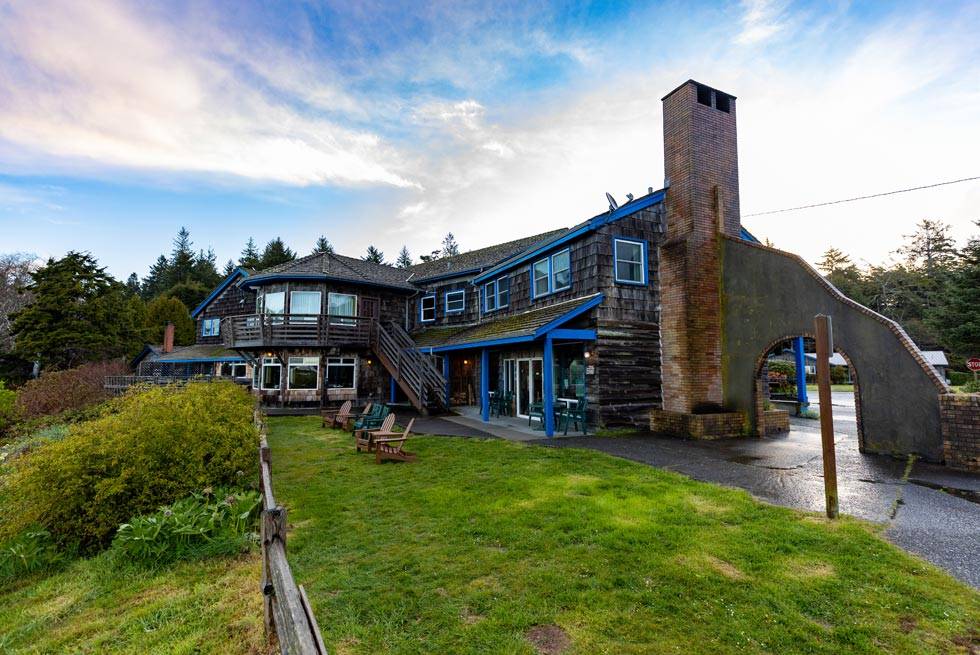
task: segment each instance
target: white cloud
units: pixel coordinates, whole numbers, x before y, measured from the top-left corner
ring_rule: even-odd
[[[779,0],[742,0],[742,7],[744,12],[741,19],[742,29],[735,39],[736,43],[747,45],[757,44],[768,40],[786,28],[784,12],[786,8],[786,3]]]

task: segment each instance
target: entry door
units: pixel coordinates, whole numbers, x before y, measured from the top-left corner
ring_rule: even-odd
[[[517,415],[524,417],[528,416],[530,404],[541,401],[543,386],[543,359],[523,359],[518,361],[516,374],[517,378],[515,386],[517,391]]]

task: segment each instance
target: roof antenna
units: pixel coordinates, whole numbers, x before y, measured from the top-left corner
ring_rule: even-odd
[[[651,186],[649,187],[648,188],[648,194],[652,194],[654,191],[653,187]]]
[[[610,193],[606,192],[606,197],[609,203],[609,211],[615,211],[619,206],[615,199]]]
[[[629,202],[633,201],[634,197],[632,193],[627,193],[626,196]]]

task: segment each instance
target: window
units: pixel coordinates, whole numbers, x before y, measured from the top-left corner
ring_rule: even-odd
[[[321,310],[321,293],[318,291],[294,291],[290,293],[290,315],[306,315],[302,320],[310,320],[315,321]]]
[[[276,292],[274,293],[266,293],[263,297],[263,313],[270,314],[283,314],[285,309],[284,305],[285,301],[285,292]]]
[[[616,238],[614,242],[614,267],[615,281],[621,283],[647,285],[646,242]]]
[[[314,390],[318,388],[319,366],[319,357],[288,357],[288,388],[291,390]]]
[[[230,363],[226,362],[221,364],[220,371],[220,377],[226,377],[243,378],[247,377],[247,369],[245,363]]]
[[[263,358],[262,362],[261,381],[261,390],[279,390],[281,379],[281,366],[275,358]]]
[[[509,277],[504,276],[486,284],[484,287],[484,308],[485,312],[491,312],[500,309],[506,308],[509,304]]]
[[[531,269],[532,283],[532,299],[551,293],[571,288],[570,261],[570,249],[565,249],[533,264]]]
[[[420,301],[420,322],[430,322],[435,320],[436,308],[436,302],[435,295],[430,295],[426,296],[423,296]]]
[[[212,318],[202,320],[202,337],[216,336],[220,336],[220,318]]]
[[[328,312],[332,317],[330,321],[331,325],[354,325],[357,321],[353,318],[335,318],[338,317],[356,317],[357,311],[357,296],[352,294],[328,293]]]
[[[328,389],[356,389],[355,382],[356,358],[328,358],[326,369],[326,385]]]
[[[459,290],[445,293],[445,314],[454,314],[463,312],[465,309],[465,290]]]

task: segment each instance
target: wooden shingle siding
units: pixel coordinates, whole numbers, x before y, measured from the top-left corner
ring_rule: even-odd
[[[223,319],[232,316],[255,313],[255,294],[232,284],[227,287],[218,297],[211,301],[197,317],[196,322],[196,342],[200,344],[209,344],[218,345],[222,343],[222,339],[220,335],[204,337],[202,334],[203,320],[217,318]]]

